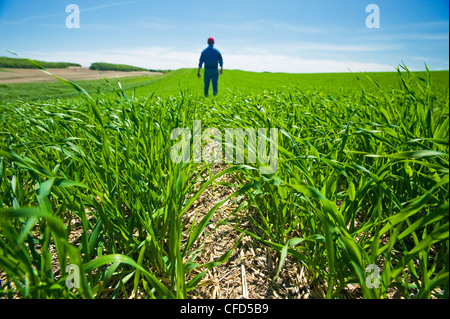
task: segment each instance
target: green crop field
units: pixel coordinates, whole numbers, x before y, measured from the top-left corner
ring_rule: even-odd
[[[0,101],[4,102],[18,100],[18,99],[30,101],[67,98],[75,98],[79,97],[79,93],[71,87],[59,82],[32,82],[30,83],[0,83]],[[82,87],[88,92],[92,94],[102,95],[110,93],[117,89],[117,85],[114,87],[107,83],[112,82],[117,82],[117,80],[83,80],[81,81],[75,81],[76,84]],[[146,86],[155,81],[158,80],[156,76],[142,76],[140,77],[128,77],[121,79],[123,87],[126,90],[136,89],[141,86]]]
[[[0,298],[202,298],[203,287],[232,283],[234,273],[245,282],[263,276],[273,287],[296,281],[298,286],[284,290],[284,298],[347,298],[351,290],[353,298],[448,298],[449,274],[449,72],[409,72],[404,66],[391,73],[299,74],[257,73],[226,69],[219,81],[219,95],[215,98],[202,97],[203,80],[196,78],[196,69],[182,69],[157,77],[102,81],[0,85]],[[261,174],[264,160],[249,161],[253,150],[246,138],[244,162],[214,163],[194,161],[192,151],[188,162],[175,163],[170,153],[178,140],[170,138],[173,129],[186,128],[193,132],[193,121],[201,121],[202,128],[261,129],[277,129],[278,168],[274,174]],[[229,248],[210,253],[215,248],[208,241],[223,226],[237,237]],[[245,249],[253,253],[254,266],[233,263]],[[273,256],[272,273],[264,267],[267,256]],[[211,144],[203,139],[204,153]],[[223,244],[216,238],[215,246]]]

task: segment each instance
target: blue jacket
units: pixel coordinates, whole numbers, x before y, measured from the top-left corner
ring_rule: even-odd
[[[222,68],[223,64],[223,61],[221,53],[211,45],[209,45],[206,49],[202,51],[199,62],[199,68],[201,68],[203,64],[205,64],[205,68],[208,69],[217,69],[219,63]]]

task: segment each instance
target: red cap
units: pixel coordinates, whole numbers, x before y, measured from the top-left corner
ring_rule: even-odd
[[[215,42],[213,37],[212,37],[208,38],[208,39],[207,43],[210,44],[214,44],[214,42]]]

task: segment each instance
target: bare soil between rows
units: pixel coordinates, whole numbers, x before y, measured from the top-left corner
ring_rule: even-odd
[[[79,67],[67,67],[69,68],[53,69],[48,69],[49,72],[55,75],[71,81],[82,80],[93,80],[107,78],[114,78],[117,76],[121,78],[137,76],[152,76],[163,75],[159,72],[141,71],[133,71],[129,72],[119,71],[104,71],[90,70],[89,68]],[[0,84],[7,83],[21,83],[44,82],[54,82],[59,80],[37,69],[6,68],[0,70]]]

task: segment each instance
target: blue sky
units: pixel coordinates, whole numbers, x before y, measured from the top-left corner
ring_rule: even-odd
[[[12,56],[4,50],[11,50],[33,59],[76,62],[88,67],[93,62],[123,63],[149,68],[172,69],[197,66],[200,53],[205,46],[207,38],[212,35],[216,40],[216,46],[223,54],[225,68],[255,71],[290,72],[306,73],[323,72],[395,71],[395,67],[403,61],[411,70],[424,70],[425,62],[431,70],[449,70],[449,0],[421,0],[256,0],[197,1],[191,0],[89,0],[50,1],[0,0],[0,56]],[[72,3],[80,7],[80,28],[66,28],[66,6]],[[366,12],[368,4],[375,4],[379,6],[380,28],[366,28],[366,18],[371,14]]]

